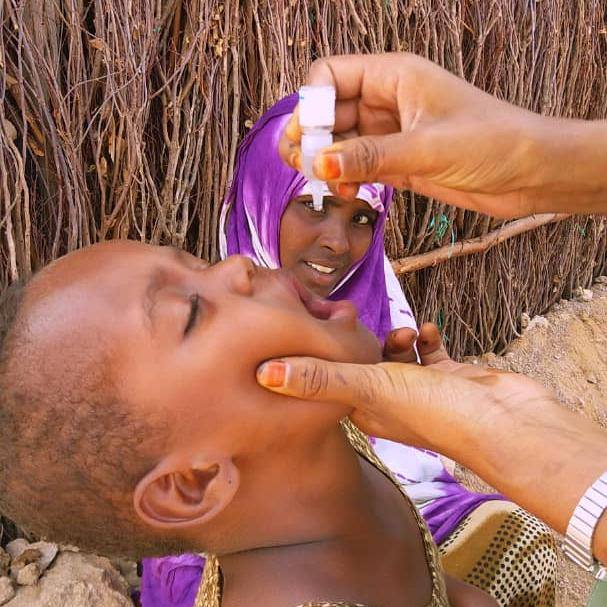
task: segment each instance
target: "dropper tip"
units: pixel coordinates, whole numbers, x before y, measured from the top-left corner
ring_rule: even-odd
[[[310,187],[312,195],[313,202],[313,206],[315,211],[323,211],[323,181],[313,180],[310,183]]]

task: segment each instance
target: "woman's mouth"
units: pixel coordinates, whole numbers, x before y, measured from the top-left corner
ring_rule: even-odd
[[[325,275],[330,275],[336,272],[338,268],[324,265],[316,263],[309,261],[305,261],[305,264],[310,268]]]

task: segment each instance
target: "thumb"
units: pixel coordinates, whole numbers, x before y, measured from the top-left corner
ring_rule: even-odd
[[[377,398],[376,387],[378,385],[377,370],[373,365],[362,365],[332,362],[320,359],[301,357],[293,357],[280,360],[272,360],[264,363],[257,369],[257,380],[260,385],[275,392],[307,400],[331,402],[348,406],[356,406],[372,403]]]
[[[386,176],[396,177],[401,181],[405,181],[415,169],[414,164],[416,157],[414,141],[418,138],[410,134],[394,133],[385,135],[361,136],[343,140],[323,149],[314,159],[313,170],[317,177],[325,181],[348,182],[372,182],[385,180]]]

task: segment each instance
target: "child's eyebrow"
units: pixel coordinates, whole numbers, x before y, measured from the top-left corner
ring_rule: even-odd
[[[166,284],[166,272],[160,268],[156,268],[152,273],[149,281],[144,293],[142,305],[144,310],[146,323],[151,333],[154,333],[154,317],[153,312],[156,301],[157,292]]]

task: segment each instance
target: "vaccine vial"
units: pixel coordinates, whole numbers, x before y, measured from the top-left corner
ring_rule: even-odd
[[[334,143],[332,133],[335,121],[335,89],[331,86],[304,86],[299,89],[299,122],[302,130],[301,149],[302,172],[308,181],[312,195],[314,209],[320,211],[323,207],[323,198],[324,182],[315,177],[312,169],[313,159],[321,149]]]

